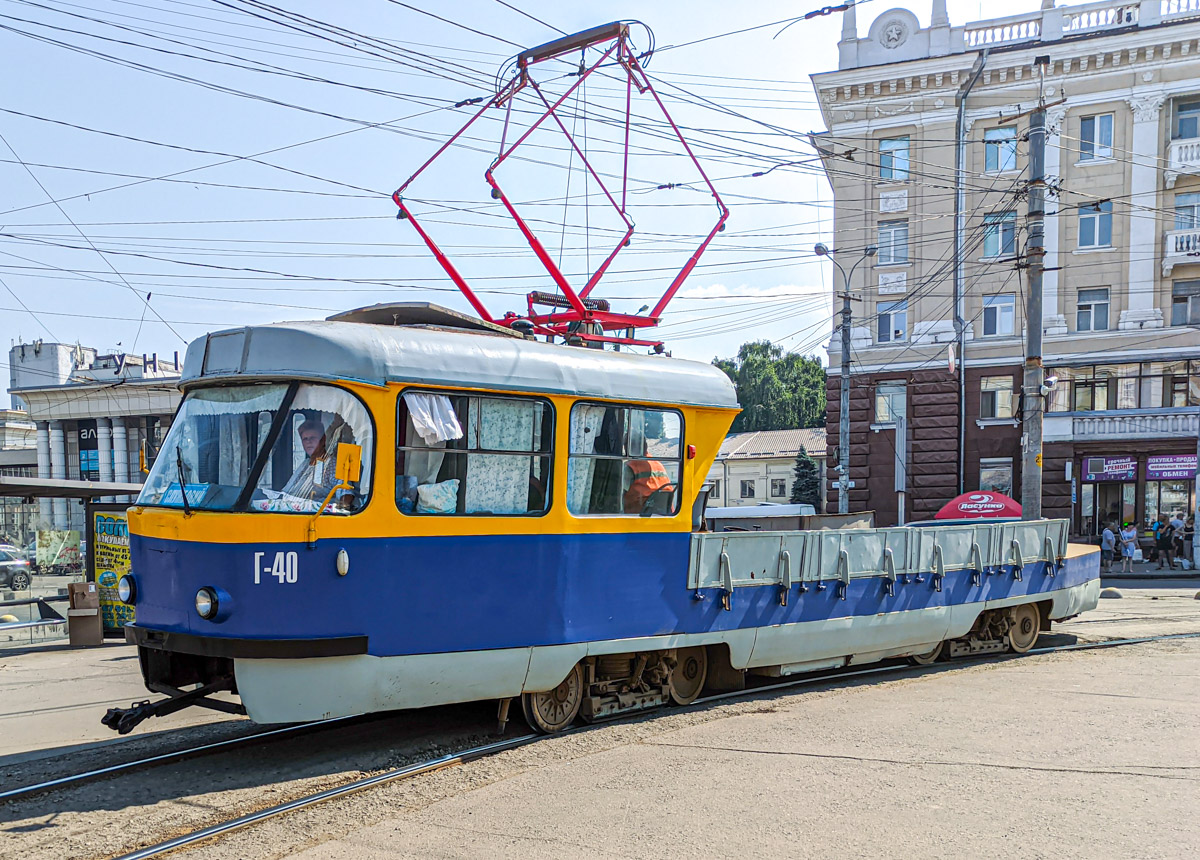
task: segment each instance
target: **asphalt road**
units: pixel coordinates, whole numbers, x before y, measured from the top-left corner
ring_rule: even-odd
[[[660,712],[634,721],[600,726],[271,820],[174,856],[213,858],[510,857],[826,857],[830,856],[949,857],[994,854],[1035,857],[1192,857],[1200,852],[1200,639],[1178,639],[1112,649],[1055,653],[969,664],[948,663],[885,680],[862,679]],[[490,738],[493,707],[485,704],[394,715],[353,730],[168,766],[0,807],[0,853],[25,858],[102,858],[349,779]],[[100,702],[117,683],[123,696],[137,685],[129,646],[113,645],[96,651],[28,653],[0,661],[7,727],[25,740],[0,757],[0,773],[25,781],[171,746],[246,730],[243,720],[162,729],[151,722],[121,743],[87,749],[80,745],[96,736]],[[1123,596],[1057,629],[1043,644],[1200,632],[1200,582],[1170,581],[1118,584]],[[23,711],[52,707],[53,722]]]

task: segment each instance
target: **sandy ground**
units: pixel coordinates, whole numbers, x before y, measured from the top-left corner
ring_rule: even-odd
[[[972,665],[946,664],[887,680],[846,681],[684,709],[583,731],[265,822],[176,856],[229,858],[470,857],[556,857],[581,850],[595,856],[956,856],[1001,850],[1030,856],[1147,857],[1195,856],[1200,842],[1200,638],[1100,650],[1030,656]],[[352,778],[494,738],[490,703],[391,716],[230,755],[211,756],[0,806],[1,854],[26,858],[84,858],[109,856]],[[90,734],[89,697],[75,683],[42,684],[36,702],[64,717],[53,726],[16,712],[33,702],[24,662],[44,654],[0,659],[0,684],[11,726],[35,727],[22,752],[0,756],[7,786],[76,770],[81,760],[106,763],[251,729],[242,719],[133,735],[131,742],[31,760],[29,746],[60,751]],[[1200,632],[1196,583],[1144,582],[1117,585],[1125,596],[1057,629],[1052,642]],[[99,652],[76,652],[71,666],[86,679],[99,672],[115,685],[136,682],[136,661],[101,662],[127,646],[111,646]]]

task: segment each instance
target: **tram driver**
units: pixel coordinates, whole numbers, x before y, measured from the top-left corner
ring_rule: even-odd
[[[336,476],[337,442],[328,443],[327,439],[333,439],[345,425],[338,420],[328,435],[322,419],[313,417],[305,420],[296,431],[305,457],[283,488],[282,493],[319,504],[324,502],[338,482]],[[343,491],[336,499],[337,504],[345,506],[351,499],[352,491]]]

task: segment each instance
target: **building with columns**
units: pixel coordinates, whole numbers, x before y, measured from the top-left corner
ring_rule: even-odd
[[[141,483],[143,454],[152,455],[163,439],[181,396],[177,388],[180,373],[178,354],[167,361],[154,355],[98,354],[96,350],[76,345],[39,342],[15,345],[9,352],[10,392],[14,407],[23,410],[35,425],[36,477]],[[83,529],[84,520],[83,506],[65,499],[39,499],[38,521],[41,527]]]
[[[22,410],[0,410],[0,476],[16,478],[32,477],[36,475],[35,441],[36,429],[34,424]],[[38,519],[38,506],[23,499],[0,496],[0,542],[12,543],[20,547],[26,546],[30,541]]]
[[[933,0],[927,25],[907,9],[889,9],[861,23],[853,6],[844,13],[838,70],[812,75],[827,130],[814,136],[835,197],[834,255],[847,271],[872,245],[878,252],[857,268],[849,289],[853,296],[850,473],[851,510],[874,508],[881,526],[897,521],[895,419],[907,425],[907,520],[925,519],[960,491],[997,490],[1019,497],[1022,445],[1021,386],[1028,268],[1026,262],[1030,111],[1042,101],[1047,113],[1043,310],[1044,364],[1057,383],[1045,402],[1044,515],[1071,518],[1075,534],[1095,535],[1108,518],[1148,525],[1159,514],[1194,509],[1197,438],[1200,428],[1200,0],[1131,0],[1058,6],[1049,0],[1033,12],[959,25],[950,23],[944,0]],[[830,342],[828,445],[830,459],[838,443],[841,336]]]

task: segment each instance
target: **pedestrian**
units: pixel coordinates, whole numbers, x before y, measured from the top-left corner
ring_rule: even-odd
[[[1184,557],[1195,567],[1194,548],[1194,542],[1195,520],[1194,515],[1189,514],[1185,522],[1183,532],[1183,541]]]
[[[1111,574],[1116,540],[1116,536],[1113,530],[1113,523],[1106,522],[1101,537],[1101,560],[1104,573]]]
[[[1182,512],[1176,511],[1172,516],[1170,520],[1172,531],[1173,546],[1175,558],[1181,560],[1185,558],[1184,551],[1184,542],[1183,535],[1185,527],[1185,523],[1183,519]]]
[[[1173,528],[1165,517],[1160,517],[1153,524],[1155,544],[1158,554],[1158,569],[1163,569],[1164,561],[1174,570],[1173,545]]]
[[[1133,573],[1132,565],[1135,551],[1137,547],[1137,541],[1138,535],[1137,530],[1131,522],[1126,522],[1120,532],[1122,563],[1121,573]]]

